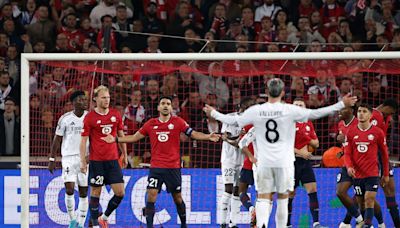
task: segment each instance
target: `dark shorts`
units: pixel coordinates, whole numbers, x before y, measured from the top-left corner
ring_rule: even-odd
[[[240,178],[240,182],[245,183],[249,185],[254,185],[254,181],[253,170],[244,169],[242,168],[241,170],[239,180]]]
[[[377,192],[380,184],[379,181],[379,177],[367,177],[369,178],[355,179],[354,180],[354,190],[356,195],[359,196],[364,196],[364,195],[366,191],[370,191]]]
[[[302,158],[296,157],[295,166],[295,188],[299,186],[301,181],[302,185],[303,184],[311,183],[316,181],[315,175],[310,161]]]
[[[337,184],[340,183],[345,182],[349,182],[353,183],[353,178],[348,175],[347,169],[346,167],[342,167],[340,170],[340,171],[337,175]]]
[[[120,166],[118,162],[118,160],[112,160],[108,161],[89,161],[89,176],[88,180],[90,186],[99,187],[105,185],[109,185],[117,183],[124,183],[122,171]]]
[[[172,193],[177,193],[181,192],[182,185],[182,181],[181,172],[180,168],[150,168],[148,178],[148,182],[147,189],[156,189],[160,192],[163,184],[165,183],[165,184],[167,188],[167,192]]]

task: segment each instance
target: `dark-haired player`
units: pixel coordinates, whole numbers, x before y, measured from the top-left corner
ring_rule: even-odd
[[[108,143],[119,142],[133,143],[138,141],[146,136],[150,136],[151,152],[151,164],[148,177],[147,196],[145,212],[147,227],[152,228],[155,211],[155,204],[158,194],[161,190],[162,185],[165,183],[168,192],[170,192],[176,205],[177,211],[181,221],[181,227],[187,227],[186,222],[186,207],[181,194],[182,181],[181,176],[180,135],[182,133],[196,140],[208,140],[216,142],[221,136],[215,133],[207,134],[195,131],[180,117],[171,115],[172,111],[172,98],[164,96],[160,98],[158,106],[159,117],[150,119],[133,135],[128,135],[124,137],[116,137],[112,135],[101,138]]]
[[[384,132],[385,136],[388,136],[388,130],[390,126],[392,115],[396,113],[398,109],[398,102],[394,99],[390,98],[385,100],[382,104],[375,108],[372,112],[371,123],[380,128]],[[394,227],[400,227],[400,223],[399,210],[398,205],[396,201],[395,194],[394,169],[390,166],[389,177],[389,183],[383,187],[384,192],[385,194],[387,207],[389,211],[393,221]]]
[[[75,110],[63,114],[59,119],[49,156],[49,161],[48,168],[52,175],[56,165],[56,156],[61,149],[62,161],[61,159],[62,169],[62,176],[65,187],[65,203],[70,220],[69,227],[74,228],[78,225],[78,227],[84,227],[88,208],[88,202],[87,195],[88,185],[87,174],[81,173],[80,170],[80,152],[78,143],[81,137],[81,131],[83,127],[83,121],[87,113],[88,100],[83,91],[76,91],[70,95],[70,100],[73,104]],[[78,215],[75,215],[75,199],[74,195],[75,187],[75,183],[78,183],[79,193]]]
[[[389,165],[388,150],[386,144],[386,138],[384,132],[379,128],[370,123],[370,121],[372,114],[372,108],[366,104],[360,104],[357,111],[357,116],[358,122],[357,126],[351,127],[347,133],[345,141],[345,162],[348,174],[354,179],[354,188],[359,206],[361,210],[365,209],[364,219],[365,227],[372,227],[372,221],[374,214],[374,205],[379,184],[380,166],[379,168],[378,154],[380,150],[382,160],[383,174],[381,180],[382,186],[385,186],[389,181]]]
[[[294,198],[296,189],[301,183],[305,188],[309,198],[309,207],[313,220],[313,228],[323,228],[319,221],[319,205],[317,191],[317,187],[315,175],[310,161],[309,160],[313,154],[308,150],[309,145],[310,146],[315,149],[319,147],[319,141],[314,128],[313,123],[309,120],[305,122],[296,122],[295,149],[295,154],[296,158],[295,163],[295,180],[294,191],[290,192],[289,197],[288,209],[289,213],[288,216],[287,227],[291,227],[291,221],[292,205]],[[304,100],[297,98],[293,102],[294,105],[304,108],[306,108]]]
[[[110,135],[124,137],[122,118],[118,110],[109,108],[110,100],[110,96],[108,88],[104,86],[99,86],[94,91],[94,99],[96,102],[96,108],[87,114],[84,120],[84,124],[81,135],[80,151],[81,161],[81,172],[86,174],[87,170],[86,156],[88,139],[90,138],[89,149],[89,183],[91,187],[89,208],[93,227],[97,228],[99,225],[103,228],[108,228],[108,217],[119,205],[123,198],[125,193],[123,176],[121,168],[118,161],[119,155],[117,144],[109,144],[104,142],[101,138]],[[103,185],[110,185],[115,195],[110,200],[107,207],[102,216],[99,217],[99,200]],[[122,153],[122,168],[126,167],[127,163],[126,144],[121,145]]]

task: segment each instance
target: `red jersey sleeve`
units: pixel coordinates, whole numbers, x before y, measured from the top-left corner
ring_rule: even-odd
[[[384,176],[389,176],[389,159],[388,150],[386,142],[386,138],[384,133],[381,129],[377,129],[379,130],[378,139],[377,141],[379,146],[382,159],[383,171]]]
[[[139,133],[145,136],[149,135],[148,134],[148,128],[150,120],[148,121],[139,129]]]
[[[344,159],[346,168],[353,167],[354,169],[353,158],[352,140],[352,136],[349,132],[349,134],[347,134],[345,138],[344,149]]]
[[[90,114],[86,115],[83,122],[83,126],[81,134],[81,136],[89,136],[90,134],[91,129],[90,124],[90,115],[88,115]]]
[[[318,135],[317,137],[314,126],[312,122],[310,121],[309,120],[309,125],[311,129],[310,132],[310,137],[312,140],[316,140],[318,139]]]

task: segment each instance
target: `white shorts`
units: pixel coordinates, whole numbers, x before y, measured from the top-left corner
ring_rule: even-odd
[[[73,182],[78,184],[78,186],[87,187],[88,185],[88,172],[85,174],[80,171],[80,155],[72,155],[70,156],[63,156],[61,160],[62,166],[62,177],[64,181],[64,183],[69,182]]]
[[[233,184],[234,186],[238,186],[239,182],[240,173],[242,166],[240,166],[229,164],[221,164],[221,167],[223,184]]]
[[[257,167],[257,172],[255,181],[257,182],[257,192],[260,194],[270,193],[275,192],[283,194],[287,193],[294,190],[294,167],[277,168],[263,167]]]

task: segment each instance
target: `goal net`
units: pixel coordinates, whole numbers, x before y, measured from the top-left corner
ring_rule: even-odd
[[[267,100],[266,82],[271,78],[280,77],[285,83],[285,102],[290,103],[296,98],[302,97],[309,108],[317,108],[335,103],[348,93],[358,96],[360,100],[376,107],[389,97],[399,100],[400,76],[398,53],[355,53],[275,53],[163,54],[121,54],[23,55],[22,66],[22,181],[17,177],[6,180],[12,185],[8,191],[18,197],[22,190],[22,205],[11,196],[4,199],[9,224],[29,224],[33,227],[62,227],[68,224],[68,216],[64,202],[64,186],[61,176],[60,153],[56,157],[57,169],[53,175],[47,170],[49,153],[59,117],[74,108],[68,98],[73,91],[82,90],[91,98],[95,87],[105,84],[110,90],[112,107],[118,110],[123,117],[125,134],[133,134],[150,118],[158,116],[157,106],[159,95],[173,96],[173,114],[182,117],[195,130],[207,133],[221,131],[221,124],[206,117],[202,110],[204,104],[212,105],[223,113],[236,112],[242,98],[251,97],[259,104]],[[218,202],[223,191],[220,167],[221,142],[202,142],[182,137],[181,141],[183,196],[186,203],[187,223],[192,227],[214,227],[221,222],[217,215]],[[321,145],[314,153],[313,162],[317,179],[321,224],[331,227],[337,226],[346,212],[335,194],[337,168],[326,168],[340,165],[342,161],[334,158],[340,146],[336,139],[339,117],[335,114],[313,122]],[[110,217],[111,227],[145,227],[145,218],[142,214],[142,209],[145,205],[145,194],[147,183],[148,166],[151,156],[149,141],[145,139],[137,143],[128,144],[129,167],[123,171],[124,175],[126,195],[118,209]],[[164,190],[156,202],[155,226],[176,227],[179,221],[173,200]],[[304,189],[299,187],[293,206],[292,225],[306,227],[313,222],[308,209],[308,197]],[[389,144],[392,162],[399,160],[399,122],[397,114],[392,117],[393,123],[390,131]],[[113,191],[108,187],[103,189],[100,204],[104,211]],[[248,224],[250,217],[242,206],[239,225]],[[382,210],[388,226],[392,223],[386,210]],[[386,205],[381,191],[378,198],[382,206]],[[255,191],[252,187],[248,192],[255,200]],[[399,174],[395,172],[396,181],[399,190]],[[22,207],[22,220],[18,216]],[[91,101],[90,109],[95,105]],[[76,191],[76,203],[79,198]]]

